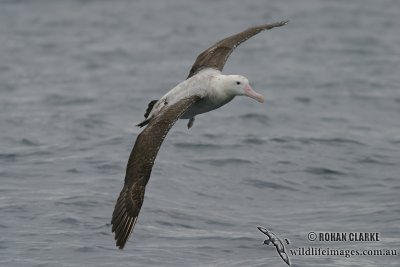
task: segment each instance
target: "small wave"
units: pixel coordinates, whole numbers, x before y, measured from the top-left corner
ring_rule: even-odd
[[[0,153],[0,160],[2,160],[6,162],[11,162],[15,161],[18,156],[16,153]]]
[[[28,204],[5,204],[0,207],[0,211],[3,212],[19,214],[26,213],[30,211]]]
[[[105,60],[108,62],[110,61],[121,60],[126,60],[133,59],[132,56],[132,54],[128,50],[120,48],[114,48],[116,49],[112,49],[97,51],[92,51],[93,57],[94,57]]]
[[[237,165],[235,164],[250,164],[254,162],[252,161],[243,159],[235,158],[229,158],[225,159],[211,159],[195,160],[192,161],[199,163],[203,163],[208,164],[214,166]]]
[[[243,140],[243,143],[248,144],[252,144],[259,145],[267,143],[267,140],[262,138],[254,137],[248,137]]]
[[[51,94],[53,95],[48,96],[45,100],[46,103],[56,105],[77,105],[90,103],[94,102],[94,98],[84,97],[69,96],[56,94]]]
[[[202,135],[204,136],[203,137],[210,139],[220,139],[225,137],[225,135],[223,134],[207,133],[206,133]]]
[[[74,251],[81,252],[85,252],[83,253],[88,252],[93,252],[94,250],[94,248],[92,247],[85,246],[83,247],[78,248]]]
[[[356,140],[346,138],[342,138],[338,137],[340,138],[307,138],[312,142],[324,143],[333,145],[348,144],[353,144],[363,146],[367,145],[366,144]]]
[[[218,149],[223,147],[225,146],[215,144],[205,143],[187,143],[182,142],[178,143],[175,143],[174,146],[178,148],[182,148],[197,149]]]
[[[155,213],[162,214],[163,217],[164,215],[175,220],[179,220],[180,222],[185,221],[191,221],[195,220],[194,216],[189,216],[188,214],[176,209],[170,209],[168,210],[155,208],[151,210]]]
[[[273,189],[282,190],[299,191],[298,190],[289,186],[284,185],[269,181],[266,181],[253,178],[248,178],[242,183],[258,188],[269,188]]]
[[[77,120],[76,121],[84,127],[88,129],[94,129],[98,127],[98,126],[102,126],[107,124],[107,122],[103,119],[99,117],[91,116],[90,116],[86,118],[81,118]]]
[[[292,141],[296,139],[293,138],[291,137],[277,137],[269,139],[274,142],[281,143],[287,143]]]
[[[78,220],[74,218],[68,217],[70,218],[65,218],[58,221],[61,223],[63,223],[73,225],[78,225],[80,223],[79,220]]]
[[[326,185],[327,189],[328,188],[334,189],[342,191],[347,189],[350,187],[347,185],[341,184],[343,185],[337,184],[333,184],[335,185]]]
[[[320,120],[322,121],[334,123],[345,123],[349,122],[349,119],[341,117],[321,117]]]
[[[395,165],[397,164],[393,162],[389,162],[388,159],[379,159],[379,156],[367,156],[362,158],[356,161],[359,163],[364,164],[372,164],[381,165],[390,166]]]
[[[78,197],[69,197],[67,198],[66,198],[61,201],[58,201],[54,203],[57,205],[70,206],[85,207],[97,207],[99,206],[99,202],[88,200],[74,200],[80,198]]]
[[[18,142],[22,145],[31,146],[37,146],[41,145],[39,143],[29,139],[25,138],[22,139]]]
[[[305,172],[316,175],[333,175],[331,176],[335,175],[339,176],[346,175],[344,174],[346,173],[335,170],[327,168],[317,167],[310,167],[305,169]]]
[[[112,164],[106,163],[104,164],[96,165],[96,168],[99,170],[103,171],[107,173],[114,173],[116,171],[120,171],[124,169],[118,164]]]
[[[334,146],[341,145],[352,144],[356,145],[365,146],[366,144],[356,140],[345,138],[338,137],[330,138],[324,138],[306,137],[302,137],[298,138],[294,137],[277,137],[269,139],[272,140],[270,141],[281,143],[295,143],[297,142],[302,144],[321,143],[321,144],[336,145]]]
[[[211,194],[205,191],[201,191],[197,190],[198,191],[193,191],[196,195],[207,198],[208,199],[223,200],[223,198],[218,195],[215,194]]]
[[[82,172],[75,168],[70,168],[72,169],[67,169],[66,172],[70,173],[79,174],[77,173],[82,173]]]
[[[286,165],[291,165],[298,166],[298,165],[297,163],[286,160],[280,160],[276,162],[277,164]]]
[[[119,144],[123,143],[125,139],[123,137],[119,136],[116,136],[108,138],[101,142],[104,144],[109,144],[113,145],[115,144]]]
[[[236,224],[231,223],[226,220],[222,221],[223,220],[216,220],[208,218],[204,218],[203,221],[208,224],[212,225],[216,225],[224,227],[234,227],[235,225]]]
[[[263,114],[252,113],[249,113],[241,115],[238,117],[245,120],[255,121],[265,125],[268,124],[269,120],[269,117],[267,115]]]
[[[195,229],[194,227],[188,224],[177,223],[173,223],[162,220],[157,220],[156,223],[160,224],[162,226],[174,227],[178,227],[186,229]]]
[[[48,151],[38,150],[34,151],[30,149],[26,151],[21,151],[17,153],[0,153],[0,161],[9,162],[14,162],[21,158],[24,158],[34,156],[42,156],[51,155],[52,153]]]
[[[203,169],[199,168],[198,168],[194,166],[187,164],[183,164],[183,167],[186,168],[196,171],[200,171]]]
[[[307,97],[295,97],[294,100],[301,103],[306,104],[312,103],[310,102],[312,101],[311,98]]]

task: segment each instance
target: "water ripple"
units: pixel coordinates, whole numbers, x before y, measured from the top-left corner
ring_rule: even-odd
[[[58,221],[61,223],[63,223],[71,225],[79,225],[80,223],[80,221],[78,219],[69,217],[68,218],[64,218]]]
[[[331,145],[335,146],[340,145],[345,146],[350,144],[362,146],[368,145],[358,140],[351,139],[347,138],[338,137],[328,138],[304,137],[293,137],[287,136],[285,137],[275,137],[270,139],[271,141],[279,143],[293,143],[310,144],[317,143]]]
[[[357,163],[366,164],[372,164],[386,166],[394,166],[398,164],[394,162],[391,162],[389,158],[384,157],[376,155],[374,156],[365,156],[357,160]]]
[[[174,146],[178,148],[182,148],[187,149],[185,148],[192,149],[206,149],[204,150],[213,149],[220,149],[225,146],[223,146],[223,145],[207,143],[190,143],[179,142],[174,144]]]
[[[18,154],[14,153],[0,153],[0,160],[4,161],[5,162],[12,162],[16,161],[16,160],[18,156]]]
[[[309,167],[304,170],[304,171],[311,174],[325,176],[340,176],[347,175],[343,172],[332,169],[320,167]]]
[[[91,103],[95,101],[95,99],[90,97],[84,97],[70,96],[57,94],[54,94],[47,96],[45,100],[46,103],[54,105],[78,105],[87,104]]]
[[[268,140],[264,138],[260,137],[248,137],[244,139],[243,140],[242,142],[246,144],[250,144],[261,145],[267,143]]]
[[[214,166],[224,166],[228,165],[247,164],[254,164],[254,161],[246,160],[247,159],[233,158],[217,158],[213,159],[202,159],[192,160],[193,162],[211,165]]]
[[[240,115],[239,118],[243,120],[250,121],[254,121],[260,123],[264,125],[267,125],[269,121],[270,120],[268,115],[255,113],[248,113],[246,114]]]
[[[281,183],[277,183],[269,181],[268,181],[252,178],[246,178],[243,183],[254,187],[257,188],[269,188],[274,189],[281,190],[298,191],[298,189],[285,185],[282,184],[282,181],[279,182]]]

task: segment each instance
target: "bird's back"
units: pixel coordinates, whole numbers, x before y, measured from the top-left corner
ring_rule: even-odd
[[[169,91],[156,102],[153,107],[149,115],[150,118],[158,113],[163,107],[167,105],[171,105],[184,98],[189,97],[194,95],[198,95],[201,97],[205,97],[210,89],[210,83],[211,79],[217,75],[220,75],[220,71],[212,69],[205,69],[192,77],[188,79],[183,81]]]

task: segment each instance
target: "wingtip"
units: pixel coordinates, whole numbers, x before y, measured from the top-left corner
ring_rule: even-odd
[[[266,24],[258,26],[262,30],[267,30],[277,27],[281,27],[287,24],[288,24],[289,20],[286,20],[278,22],[267,24]]]
[[[289,22],[289,20],[286,20],[282,21],[275,23],[276,27],[280,27],[288,24]]]
[[[125,245],[126,244],[122,245],[117,245],[119,244],[116,245],[119,250],[123,250]]]
[[[121,237],[119,237],[115,236],[116,246],[119,250],[123,250],[127,242],[127,239],[121,239]]]
[[[115,239],[116,243],[115,243],[117,248],[120,250],[123,250],[126,243],[126,240],[124,243],[124,240],[121,240],[120,237],[118,237],[116,232],[115,231],[114,229],[112,232],[113,233],[115,233]]]
[[[265,234],[267,230],[267,229],[261,226],[257,226],[257,229],[261,232]]]
[[[122,226],[125,228],[121,229],[117,229],[114,231],[115,235],[116,246],[119,250],[123,250],[129,238],[133,231],[134,226],[136,222],[136,220],[135,219],[133,223],[131,222],[127,225]]]

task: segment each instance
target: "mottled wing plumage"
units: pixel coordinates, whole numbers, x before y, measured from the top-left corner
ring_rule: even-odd
[[[213,68],[222,71],[223,68],[228,58],[235,48],[248,39],[255,35],[264,30],[268,30],[277,27],[284,26],[289,21],[276,22],[278,23],[266,24],[252,27],[242,32],[235,34],[220,41],[201,53],[197,58],[191,69],[189,74],[187,78],[190,78],[201,70],[205,68]]]
[[[268,239],[264,241],[264,244],[270,245],[274,245],[279,255],[285,263],[286,263],[290,266],[291,265],[289,257],[284,246],[282,242],[275,234],[263,227],[258,226],[257,228],[263,233],[268,236]]]
[[[258,231],[260,231],[264,234],[268,236],[269,238],[273,237],[270,235],[270,233],[266,228],[259,226],[256,227],[260,230]]]
[[[191,105],[201,98],[198,96],[193,96],[185,98],[170,106],[166,106],[158,115],[153,118],[145,129],[138,136],[129,158],[126,171],[125,183],[115,206],[112,218],[112,230],[115,234],[116,245],[121,249],[124,247],[136,223],[144,198],[145,188],[150,176],[154,162],[160,147],[165,137],[170,129],[174,124]]]

